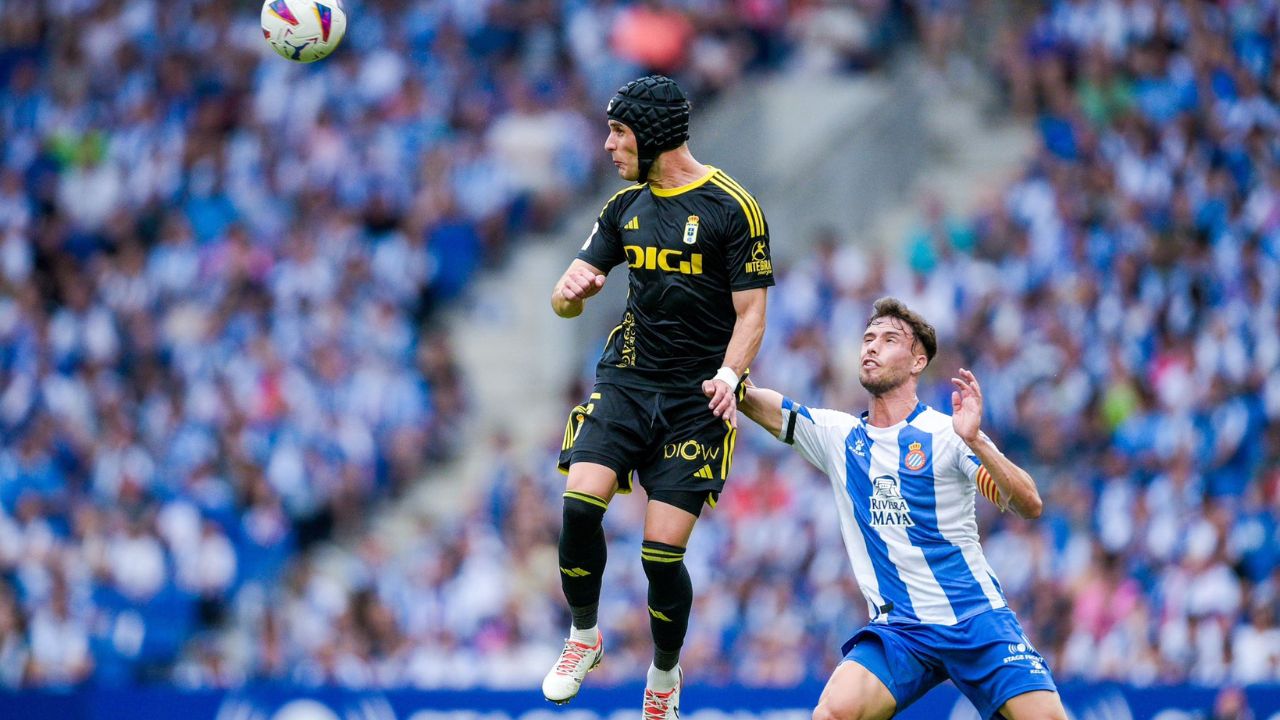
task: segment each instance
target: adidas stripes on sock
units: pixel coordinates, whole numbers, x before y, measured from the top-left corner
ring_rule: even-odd
[[[568,491],[564,493],[563,521],[559,544],[559,559],[562,589],[571,611],[575,628],[588,629],[597,626],[597,612],[603,571],[606,564],[607,551],[602,522],[608,503],[600,497],[576,491]]]
[[[685,548],[647,540],[642,543],[642,563],[649,582],[648,608],[655,649],[654,665],[658,670],[669,671],[676,666],[687,629],[693,596],[690,576],[684,564]]]

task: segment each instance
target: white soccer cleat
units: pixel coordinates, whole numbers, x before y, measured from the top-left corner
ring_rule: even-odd
[[[646,687],[644,694],[643,712],[642,716],[643,720],[678,720],[680,696],[683,677],[682,671],[677,665],[678,678],[675,687],[667,691],[662,692]]]
[[[542,685],[543,693],[547,700],[556,704],[565,704],[576,696],[587,673],[599,666],[603,653],[602,635],[598,634],[594,647],[568,638],[557,662],[544,678]]]

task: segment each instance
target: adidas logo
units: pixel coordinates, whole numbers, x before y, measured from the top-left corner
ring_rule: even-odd
[[[625,230],[638,230],[640,229],[638,216],[634,216],[624,227]]]
[[[709,465],[705,465],[695,473],[694,477],[706,479],[714,479],[713,473]]]
[[[560,568],[562,573],[570,577],[584,577],[590,575],[591,573],[581,568],[564,568]]]

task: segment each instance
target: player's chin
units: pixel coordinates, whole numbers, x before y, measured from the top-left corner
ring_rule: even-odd
[[[860,373],[859,378],[860,383],[866,391],[874,395],[882,395],[896,388],[902,382],[893,378],[882,375],[878,377],[864,371]]]

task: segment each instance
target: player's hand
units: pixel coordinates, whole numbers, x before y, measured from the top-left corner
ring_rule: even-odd
[[[975,375],[962,367],[959,371],[960,377],[950,379],[955,388],[952,393],[952,414],[954,431],[965,443],[973,443],[978,439],[982,413],[982,398],[981,389]]]
[[[737,416],[736,399],[734,391],[726,382],[719,380],[705,380],[702,385],[703,392],[710,399],[709,407],[715,416],[728,421],[733,428],[738,428],[736,416]]]
[[[566,274],[561,289],[561,294],[563,298],[571,302],[584,300],[598,293],[604,286],[606,277],[585,268],[573,268]]]

